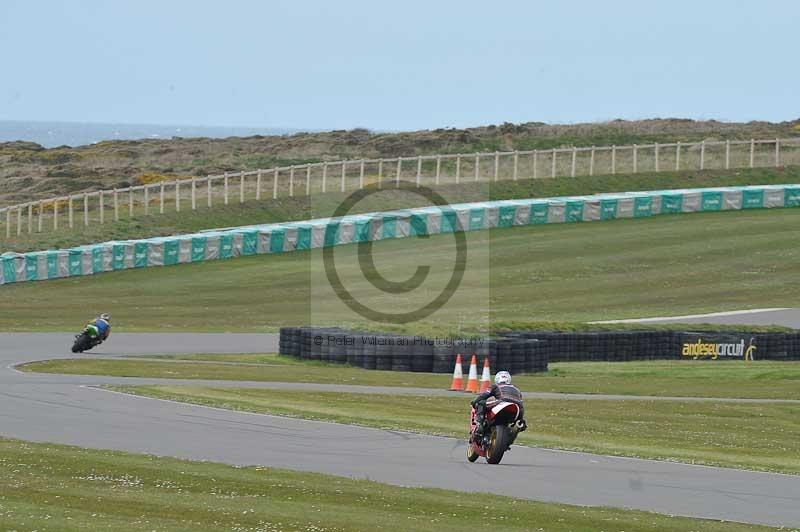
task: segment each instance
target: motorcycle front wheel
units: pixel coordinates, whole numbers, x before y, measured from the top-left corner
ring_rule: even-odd
[[[470,462],[474,462],[478,459],[479,455],[476,449],[476,445],[470,441],[468,444],[466,454],[467,452],[467,460]]]

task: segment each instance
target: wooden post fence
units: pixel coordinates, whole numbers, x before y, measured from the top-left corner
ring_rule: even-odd
[[[398,157],[396,169],[396,188],[399,188],[400,184],[401,175],[402,169],[402,157]]]
[[[515,151],[513,157],[513,175],[512,177],[514,181],[516,181],[518,177],[518,175],[519,151]]]
[[[656,172],[659,172],[659,145],[656,141],[656,143],[654,143],[654,167]]]
[[[706,145],[705,141],[701,142],[700,163],[700,170],[704,170],[705,164],[705,151]]]
[[[571,168],[571,177],[575,177],[576,173],[577,148],[573,147],[572,153]]]
[[[616,146],[612,144],[611,159],[611,172],[612,174],[616,174]]]

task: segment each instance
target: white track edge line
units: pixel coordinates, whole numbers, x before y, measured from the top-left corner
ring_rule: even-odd
[[[730,311],[718,312],[703,314],[684,315],[678,316],[668,316],[641,318],[637,318],[613,320],[606,320],[587,322],[591,324],[637,323],[641,323],[668,320],[693,319],[719,317],[742,315],[783,311],[792,310],[792,308],[771,308],[753,309]]]

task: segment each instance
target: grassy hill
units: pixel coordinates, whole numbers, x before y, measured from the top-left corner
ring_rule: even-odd
[[[142,175],[154,173],[169,176],[203,176],[231,170],[245,170],[345,158],[410,156],[410,155],[477,151],[546,149],[558,147],[728,139],[791,137],[800,135],[800,121],[773,123],[766,122],[732,123],[678,119],[654,119],[639,121],[615,121],[604,123],[565,125],[551,125],[540,123],[510,124],[463,129],[442,129],[396,133],[377,133],[362,129],[276,136],[233,137],[224,139],[194,138],[175,138],[168,140],[108,141],[76,148],[64,147],[47,149],[30,142],[0,143],[0,206],[65,194],[138,184]]]
[[[575,321],[687,314],[747,308],[795,306],[800,295],[800,248],[795,246],[800,209],[778,209],[689,214],[602,222],[519,227],[468,233],[468,257],[464,280],[449,302],[424,322],[409,324],[407,331],[418,333],[469,330],[508,322]],[[360,326],[365,322],[342,303],[328,285],[319,250],[134,270],[0,287],[0,330],[72,330],[81,325],[81,319],[104,311],[112,313],[120,330],[262,331],[297,324]],[[375,267],[389,280],[407,279],[419,265],[432,265],[429,277],[419,288],[407,294],[393,295],[377,291],[359,270],[356,245],[336,247],[336,265],[344,284],[360,301],[379,310],[395,312],[414,310],[432,299],[448,282],[455,256],[452,236],[437,236],[375,242]]]

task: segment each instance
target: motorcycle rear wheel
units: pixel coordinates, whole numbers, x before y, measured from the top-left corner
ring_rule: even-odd
[[[508,448],[511,440],[511,436],[509,427],[505,425],[495,425],[492,429],[492,431],[489,445],[486,452],[486,459],[489,464],[499,464],[505,452]]]

